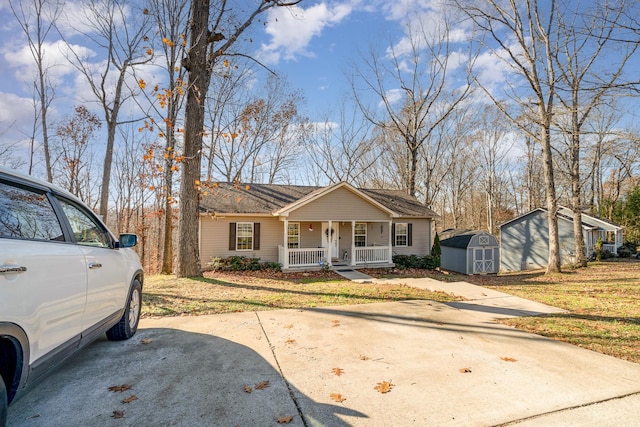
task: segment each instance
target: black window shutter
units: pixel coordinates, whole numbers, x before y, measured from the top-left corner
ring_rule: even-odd
[[[259,250],[260,248],[260,223],[254,223],[254,233],[253,238],[254,240],[253,245],[253,249],[255,250]]]
[[[395,223],[391,225],[392,241],[392,246],[394,246],[396,245],[395,228]]]
[[[407,238],[407,244],[408,246],[412,246],[412,225],[410,222],[407,227],[407,231],[408,235]]]
[[[235,251],[236,247],[236,223],[230,223],[229,226],[229,250],[231,251]]]

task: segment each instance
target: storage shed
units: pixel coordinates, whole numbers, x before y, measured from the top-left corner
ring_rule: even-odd
[[[440,241],[441,247],[441,268],[452,271],[468,274],[476,274],[497,273],[499,269],[499,245],[496,237],[485,231],[471,231],[465,230],[458,233],[452,230],[446,230],[443,234],[448,237]]]
[[[548,265],[549,247],[548,211],[543,208],[537,208],[500,225],[501,255],[500,253],[501,271],[518,271],[545,267]],[[603,240],[603,249],[609,251],[612,255],[617,255],[617,248],[623,244],[623,233],[621,227],[608,221],[589,215],[582,212],[582,224],[586,256],[592,255],[597,239]],[[573,210],[560,206],[557,213],[559,243],[561,263],[565,264],[575,262],[575,237],[573,227]]]

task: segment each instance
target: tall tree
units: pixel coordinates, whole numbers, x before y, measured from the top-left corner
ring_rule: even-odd
[[[69,40],[66,41],[69,48],[71,62],[85,78],[93,94],[99,102],[104,114],[107,131],[107,135],[100,198],[99,213],[106,222],[109,208],[109,190],[116,132],[117,127],[121,124],[119,116],[123,104],[132,96],[132,92],[127,90],[126,79],[134,67],[147,63],[151,59],[146,47],[147,35],[149,27],[149,16],[146,11],[133,8],[126,0],[83,0],[82,4],[84,16],[69,18],[70,23],[82,21],[83,27],[75,30],[93,42],[94,47],[107,58],[100,64],[96,65],[91,59],[74,50]]]
[[[63,2],[56,0],[35,0],[23,1],[9,0],[9,5],[21,28],[26,35],[29,48],[37,69],[37,73],[34,83],[34,88],[37,95],[37,100],[39,107],[39,116],[41,123],[42,141],[47,179],[49,183],[53,181],[53,176],[48,129],[48,112],[55,95],[55,91],[49,76],[50,67],[47,63],[45,56],[46,50],[45,45],[48,37],[62,11]]]
[[[219,0],[211,12],[211,0],[192,0],[191,5],[191,15],[189,33],[189,49],[182,65],[187,69],[187,94],[185,114],[184,145],[184,161],[182,165],[182,178],[180,186],[179,240],[176,273],[178,277],[201,276],[198,235],[199,219],[199,190],[205,114],[204,108],[213,70],[217,60],[222,56],[229,53],[230,49],[260,14],[274,7],[283,6],[294,6],[302,1],[283,2],[279,0],[262,0],[256,3],[254,8],[236,22],[227,22],[235,12],[227,4],[227,0]],[[224,34],[226,28],[228,33]]]
[[[156,22],[159,39],[161,40],[160,50],[163,54],[165,70],[167,74],[167,87],[156,89],[154,95],[159,102],[155,106],[155,114],[161,117],[164,128],[162,133],[165,143],[163,156],[164,161],[163,172],[164,183],[161,187],[164,198],[164,217],[161,274],[169,274],[173,273],[173,208],[175,203],[174,194],[174,178],[177,168],[175,156],[177,152],[177,141],[176,132],[178,128],[179,115],[183,105],[183,83],[185,78],[186,70],[180,66],[180,59],[184,57],[186,45],[187,24],[189,12],[188,0],[150,0],[151,14]]]
[[[549,255],[547,273],[561,272],[561,260],[558,233],[557,204],[551,137],[554,109],[556,98],[556,85],[557,79],[554,68],[554,58],[557,53],[557,47],[552,37],[557,27],[558,5],[555,0],[540,2],[536,0],[521,2],[514,0],[501,1],[497,0],[489,0],[479,3],[460,0],[454,0],[460,10],[467,14],[491,43],[490,51],[512,71],[512,78],[505,88],[505,94],[512,100],[527,119],[525,123],[509,109],[509,105],[501,101],[487,85],[479,84],[498,108],[521,130],[540,143],[542,147],[549,234]],[[535,123],[537,131],[531,132],[530,123]]]

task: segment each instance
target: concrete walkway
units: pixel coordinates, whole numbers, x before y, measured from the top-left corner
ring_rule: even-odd
[[[402,284],[432,291],[438,291],[464,298],[463,302],[448,303],[448,305],[462,309],[486,312],[491,312],[495,318],[502,318],[564,313],[565,310],[511,295],[465,282],[444,282],[429,278],[370,279],[372,281],[387,283]]]

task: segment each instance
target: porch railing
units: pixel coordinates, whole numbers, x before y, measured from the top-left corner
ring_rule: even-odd
[[[368,247],[355,247],[355,261],[356,265],[364,264],[381,263],[385,263],[389,262],[390,256],[389,258],[390,248],[387,246],[372,246]]]
[[[323,248],[311,248],[289,249],[285,251],[284,246],[279,246],[280,260],[284,260],[287,256],[288,267],[298,267],[319,266],[321,263],[326,261],[326,250]]]

